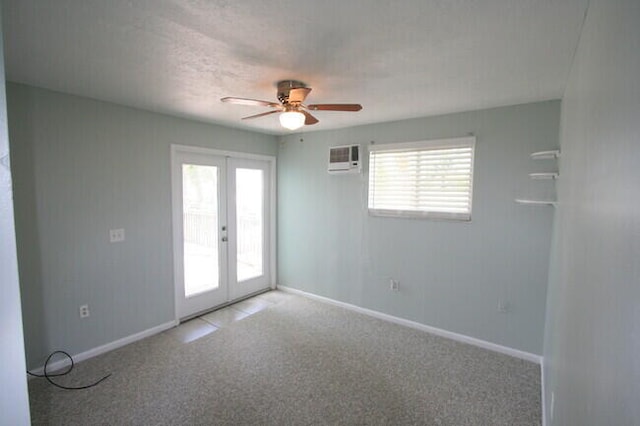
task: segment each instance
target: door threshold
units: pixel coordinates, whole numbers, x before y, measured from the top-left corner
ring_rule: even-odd
[[[227,307],[240,302],[270,291],[273,290],[270,286],[269,288],[259,290],[255,292],[251,293],[221,304],[216,306],[179,319],[177,323],[181,324],[190,320]]]

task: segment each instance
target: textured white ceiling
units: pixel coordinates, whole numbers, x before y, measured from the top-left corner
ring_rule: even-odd
[[[300,79],[313,88],[307,103],[362,103],[362,112],[313,112],[321,122],[304,130],[311,131],[550,99],[562,97],[588,0],[228,0],[55,0],[3,0],[6,73],[9,80],[160,112],[276,134],[282,133],[276,114],[247,122],[239,118],[269,109],[220,103],[220,97],[233,96],[276,101],[275,82],[284,79]]]

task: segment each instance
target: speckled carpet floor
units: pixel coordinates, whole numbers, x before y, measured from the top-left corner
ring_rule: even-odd
[[[531,363],[386,322],[319,302],[277,291],[246,301],[235,310],[227,308],[168,331],[78,364],[71,375],[58,378],[60,382],[72,386],[94,381],[108,373],[113,375],[96,387],[81,391],[67,391],[54,388],[43,379],[29,380],[32,421],[35,425],[445,425],[540,425],[540,367]]]

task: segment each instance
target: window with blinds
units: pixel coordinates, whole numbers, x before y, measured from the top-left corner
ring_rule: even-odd
[[[381,145],[370,146],[368,207],[371,214],[383,216],[435,218],[469,221],[471,217],[473,168],[475,137]]]

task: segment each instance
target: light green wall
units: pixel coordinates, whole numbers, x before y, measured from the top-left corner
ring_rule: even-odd
[[[561,126],[561,177],[558,183],[559,206],[556,218],[551,261],[545,342],[545,392],[547,425],[638,425],[640,420],[640,265],[640,4],[637,0],[591,0],[563,102]]]
[[[170,144],[182,144],[269,155],[277,155],[277,142],[275,137],[176,118],[16,84],[8,83],[9,124],[13,164],[18,249],[28,366],[41,366],[45,355],[56,349],[79,353],[173,320],[174,316],[170,173]],[[108,243],[108,230],[115,228],[125,228],[126,242],[117,244]],[[78,306],[89,303],[91,315],[88,319],[79,320]]]
[[[282,137],[280,141],[278,157],[278,268],[279,284],[536,354],[542,353],[548,263],[553,211],[551,207],[518,206],[513,199],[533,193],[539,195],[552,189],[532,186],[527,174],[550,165],[532,162],[530,152],[558,148],[560,101],[551,101],[523,105]],[[366,167],[363,175],[328,175],[327,170],[328,146],[349,144],[389,143],[464,136],[470,133],[477,135],[472,219],[471,223],[370,217],[366,210],[367,190]],[[400,281],[400,293],[391,292],[387,284],[390,277]],[[509,303],[509,313],[498,313],[499,299]]]

